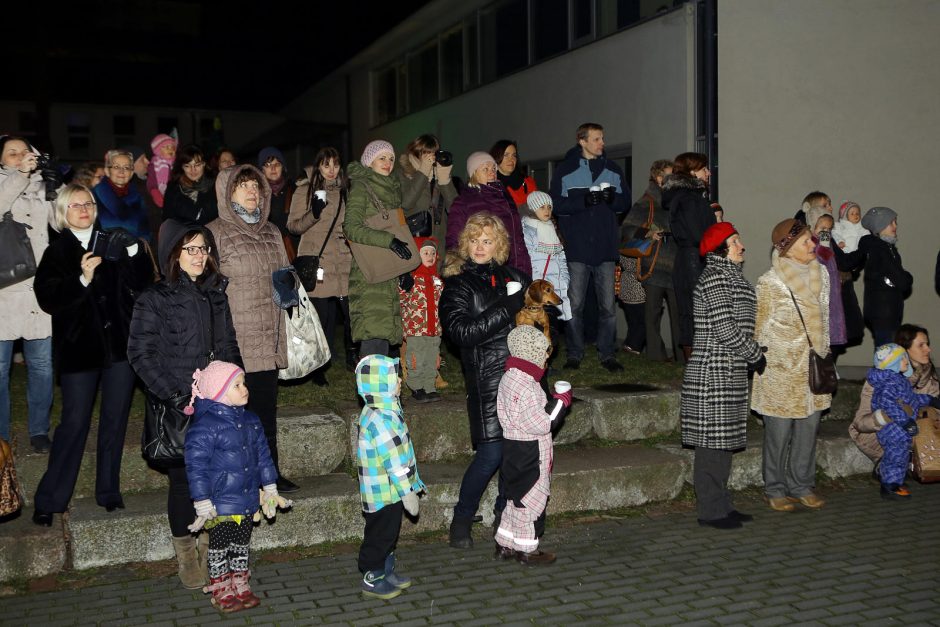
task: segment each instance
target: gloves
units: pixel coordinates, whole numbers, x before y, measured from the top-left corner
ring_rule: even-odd
[[[515,316],[525,305],[524,294],[524,290],[522,290],[511,295],[507,294],[500,297],[499,304],[507,308],[511,316]]]
[[[566,408],[570,407],[572,400],[572,391],[570,389],[563,393],[553,392],[552,397],[561,401]]]
[[[439,186],[444,186],[450,184],[451,180],[451,173],[454,165],[446,166],[436,165],[436,176],[437,182]]]
[[[322,200],[318,197],[314,197],[314,198],[311,204],[311,212],[313,217],[318,220],[320,217],[324,208],[326,207],[326,202]]]
[[[603,189],[601,193],[604,202],[609,205],[613,203],[615,198],[616,188],[612,185]]]
[[[757,362],[749,365],[749,369],[755,372],[759,375],[763,375],[766,367],[767,363],[766,357],[762,354]]]
[[[420,501],[417,492],[413,492],[406,493],[402,498],[402,503],[406,511],[412,516],[417,517],[420,509]]]
[[[599,190],[589,190],[585,196],[585,206],[590,207],[595,206],[601,203],[603,199],[603,193]]]
[[[406,243],[394,237],[388,248],[400,258],[406,260],[411,259],[412,254]]]
[[[399,288],[403,291],[410,292],[414,286],[414,279],[411,273],[405,273],[398,276]]]
[[[197,516],[194,522],[187,527],[189,531],[195,533],[202,529],[207,521],[218,516],[215,508],[210,499],[195,501],[194,506]]]
[[[263,515],[268,519],[274,519],[278,508],[285,510],[290,508],[293,504],[292,500],[285,499],[279,495],[275,484],[270,484],[265,486],[260,492],[260,505]]]
[[[109,230],[109,232],[116,243],[118,243],[125,248],[129,247],[138,243],[138,241],[130,232],[125,229],[120,227],[117,227]]]

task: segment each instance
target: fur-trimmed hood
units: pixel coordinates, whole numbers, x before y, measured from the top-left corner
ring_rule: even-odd
[[[703,193],[707,191],[707,184],[702,180],[696,177],[684,174],[669,174],[664,177],[663,181],[662,190],[667,191],[684,189],[690,191]]]

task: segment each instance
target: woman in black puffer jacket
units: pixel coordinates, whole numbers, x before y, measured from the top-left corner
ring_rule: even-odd
[[[504,264],[509,256],[509,236],[500,219],[486,211],[471,215],[459,237],[457,253],[460,259],[449,259],[444,271],[445,283],[439,306],[444,333],[461,348],[461,356],[467,391],[467,405],[472,443],[476,453],[463,478],[450,530],[450,545],[455,548],[472,548],[470,528],[483,493],[502,461],[502,431],[496,411],[497,390],[509,352],[506,338],[513,326],[515,316],[524,304],[524,293],[530,281],[523,273]],[[494,507],[498,517],[506,503],[501,490]],[[507,285],[515,281],[522,287],[512,295],[507,294]]]
[[[227,279],[218,272],[218,263],[212,235],[205,227],[168,220],[160,228],[158,254],[164,279],[142,294],[135,304],[127,350],[128,359],[150,394],[181,409],[189,403],[194,370],[205,368],[212,359],[242,364],[226,293]],[[196,518],[182,457],[178,462],[165,465],[169,480],[168,515],[183,585],[191,590],[208,584],[206,562],[208,546],[207,534],[201,533],[198,553],[196,540],[187,528]]]

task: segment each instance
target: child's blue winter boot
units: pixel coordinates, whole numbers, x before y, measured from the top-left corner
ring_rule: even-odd
[[[407,588],[412,584],[412,580],[408,577],[395,572],[395,568],[396,562],[394,553],[390,553],[387,557],[385,563],[385,578],[388,582],[399,590],[403,590]]]
[[[364,575],[361,585],[362,592],[364,596],[386,600],[391,599],[401,594],[401,590],[393,585],[386,577],[384,570],[376,570],[374,571],[367,571]]]

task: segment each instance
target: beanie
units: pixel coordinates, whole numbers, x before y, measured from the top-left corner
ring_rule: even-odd
[[[439,244],[435,237],[416,237],[415,240],[419,251],[424,248],[427,247],[433,248],[437,252]]]
[[[848,210],[853,207],[856,207],[860,209],[859,205],[853,201],[845,201],[840,205],[839,212],[839,220],[842,220],[846,218]]]
[[[772,231],[772,244],[780,256],[784,255],[801,235],[808,229],[807,225],[795,219],[787,219],[777,224]]]
[[[881,370],[889,370],[895,372],[900,373],[900,365],[901,361],[907,354],[906,350],[900,345],[894,343],[890,343],[878,347],[875,351],[874,356],[874,366]],[[910,362],[910,358],[908,358],[908,369],[902,375],[909,376],[914,372]]]
[[[825,207],[821,206],[816,206],[807,210],[805,216],[807,225],[811,230],[815,229],[815,225],[822,216],[827,215],[832,216],[831,211]]]
[[[738,233],[732,223],[728,222],[718,222],[709,226],[703,234],[699,247],[700,256],[704,257],[708,252],[713,252],[734,234]]]
[[[467,171],[468,177],[472,177],[476,170],[487,163],[497,164],[493,158],[488,152],[478,151],[470,154],[470,155],[467,159]]]
[[[533,211],[533,212],[545,205],[552,207],[553,203],[550,195],[541,191],[533,191],[528,196],[526,201],[529,209]]]
[[[391,154],[394,159],[394,147],[389,142],[382,140],[375,140],[366,145],[363,151],[360,161],[362,165],[368,168],[376,157],[380,154],[386,152]]]
[[[157,134],[152,140],[150,144],[153,155],[159,156],[159,148],[165,144],[170,143],[177,144],[176,140],[166,134]]]
[[[231,385],[239,374],[244,374],[243,370],[235,364],[218,360],[210,362],[204,370],[197,369],[193,374],[192,394],[189,405],[184,410],[185,414],[190,415],[194,414],[193,405],[197,398],[219,401],[223,398]]]
[[[514,357],[533,364],[538,368],[542,368],[548,356],[547,352],[550,347],[550,343],[543,333],[533,326],[527,325],[520,325],[513,328],[508,335],[507,342],[510,354]]]
[[[894,221],[897,219],[897,213],[893,210],[887,207],[872,207],[866,212],[861,221],[862,226],[870,231],[872,234],[877,235]]]
[[[258,169],[262,168],[272,157],[278,160],[283,167],[285,164],[285,160],[282,152],[275,147],[270,146],[262,149],[259,153],[257,163]]]

